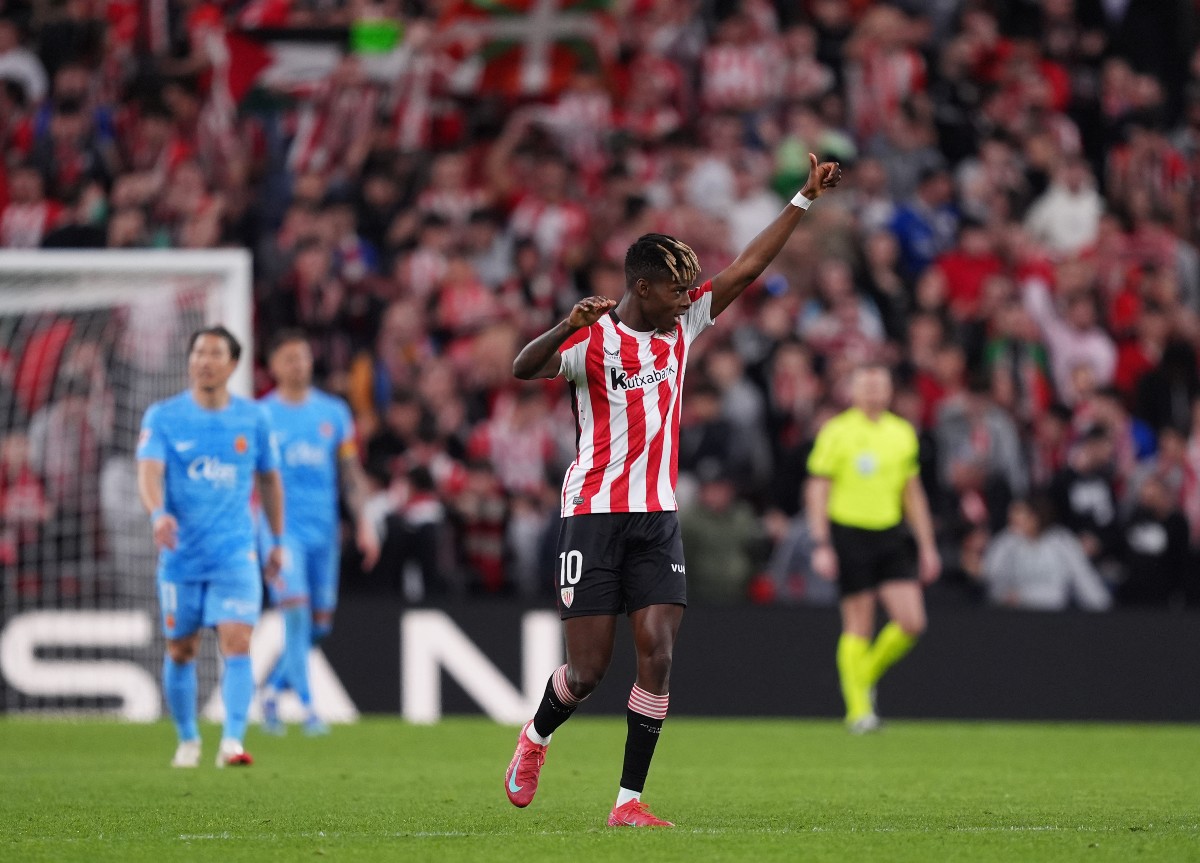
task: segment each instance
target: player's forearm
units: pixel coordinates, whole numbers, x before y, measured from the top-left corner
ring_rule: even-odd
[[[365,505],[369,495],[367,479],[364,471],[356,456],[346,456],[341,461],[341,468],[340,472],[343,498],[356,524],[361,523]]]
[[[277,537],[282,536],[284,528],[284,513],[282,481],[280,475],[276,470],[258,474],[258,489],[261,503],[273,536]]]
[[[754,282],[778,255],[804,215],[806,211],[789,203],[775,219],[747,245],[730,266],[714,281],[713,316],[722,311],[750,285]]]
[[[528,344],[520,351],[513,364],[513,373],[516,378],[523,380],[531,380],[540,376],[545,376],[552,360],[557,359],[556,354],[560,346],[578,329],[564,319],[551,329]]]
[[[137,479],[139,495],[142,504],[148,514],[153,514],[162,510],[165,502],[163,487],[162,467],[152,462],[146,461],[139,461],[137,469]]]
[[[931,516],[926,495],[918,480],[913,479],[906,485],[904,493],[904,509],[906,518],[920,548],[929,549],[936,547],[935,538]]]
[[[821,545],[830,543],[830,525],[828,513],[829,482],[826,478],[812,477],[807,482],[805,489],[805,514],[811,540],[814,544]]]

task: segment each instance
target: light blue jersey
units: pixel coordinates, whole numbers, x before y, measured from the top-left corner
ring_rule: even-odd
[[[298,404],[285,401],[274,391],[259,401],[270,417],[271,426],[279,445],[287,522],[286,533],[288,538],[309,549],[338,543],[338,464],[340,456],[356,454],[354,424],[349,410],[344,401],[311,387],[304,402]]]
[[[343,401],[311,387],[303,403],[284,401],[277,393],[268,394],[260,402],[269,414],[276,439],[279,443],[287,522],[285,533],[285,562],[281,574],[282,586],[271,585],[275,603],[305,598],[314,611],[332,611],[337,603],[340,538],[338,520],[339,458],[356,454],[355,432],[351,414]]]
[[[165,510],[179,522],[177,548],[160,552],[159,579],[169,583],[244,581],[250,572],[258,580],[254,521],[251,511],[251,497],[256,473],[277,470],[281,466],[267,411],[251,400],[234,396],[223,410],[208,410],[197,404],[190,390],[150,406],[144,416],[136,458],[164,463]]]

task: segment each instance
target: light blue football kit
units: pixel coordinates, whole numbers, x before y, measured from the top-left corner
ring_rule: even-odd
[[[268,414],[279,448],[287,518],[284,547],[286,551],[282,590],[271,589],[275,603],[307,597],[312,610],[319,612],[335,610],[337,599],[340,541],[338,511],[339,489],[339,458],[344,453],[355,454],[354,426],[349,409],[343,401],[311,387],[303,403],[293,403],[281,399],[277,393],[268,394],[259,402]]]
[[[340,457],[357,454],[352,417],[344,401],[310,387],[303,402],[285,401],[275,391],[259,401],[270,416],[273,431],[279,443],[287,523],[284,540],[285,560],[281,574],[282,588],[271,587],[273,601],[282,608],[285,624],[284,652],[267,681],[264,702],[264,729],[281,734],[274,694],[291,687],[309,715],[305,729],[310,733],[324,733],[325,727],[313,712],[308,673],[308,650],[331,632],[331,622],[315,623],[313,613],[332,613],[337,603],[340,550],[340,535],[338,514]]]
[[[201,628],[228,622],[255,624],[261,612],[262,582],[250,502],[256,474],[279,469],[279,456],[266,411],[253,401],[233,395],[223,409],[202,408],[189,390],[151,406],[143,418],[136,459],[161,462],[164,466],[164,509],[178,524],[176,549],[161,549],[157,576],[164,634],[171,639],[185,638]],[[176,663],[168,656],[164,663],[164,689],[181,741],[196,740],[196,679],[194,662]],[[242,740],[253,683],[249,655],[227,656],[221,687],[226,706],[225,737]]]

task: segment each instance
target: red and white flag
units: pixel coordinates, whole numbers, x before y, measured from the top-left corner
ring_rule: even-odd
[[[441,45],[459,64],[452,82],[455,91],[490,93],[513,97],[551,95],[563,89],[578,68],[603,69],[616,54],[616,24],[609,12],[612,0],[461,0],[444,15],[439,28]]]

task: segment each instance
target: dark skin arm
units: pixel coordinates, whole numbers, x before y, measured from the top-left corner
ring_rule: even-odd
[[[592,295],[575,304],[567,318],[525,346],[514,360],[513,375],[522,380],[557,377],[562,363],[557,349],[578,330],[592,325],[617,304],[615,300]]]
[[[712,279],[712,297],[710,314],[714,318],[728,307],[766,268],[779,253],[806,211],[789,203],[770,225],[757,235],[729,266]],[[814,200],[820,197],[825,191],[838,185],[842,176],[840,166],[837,162],[818,163],[816,155],[809,153],[810,173],[801,191],[805,197]]]

